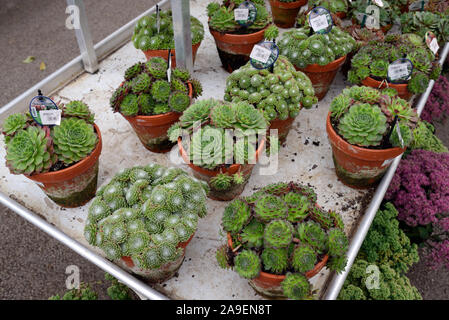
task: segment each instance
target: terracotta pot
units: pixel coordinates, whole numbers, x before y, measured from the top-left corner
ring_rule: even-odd
[[[281,120],[277,119],[271,121],[270,126],[267,132],[267,136],[269,136],[272,129],[278,130],[278,135],[279,141],[281,145],[285,142],[289,132],[295,119],[290,117],[285,120]]]
[[[249,57],[254,46],[256,44],[260,42],[264,39],[264,33],[266,28],[256,32],[248,34],[240,34],[220,33],[209,28],[210,32],[214,38],[219,56],[223,66],[229,73],[241,67],[249,61]]]
[[[316,64],[310,65],[303,69],[295,67],[296,69],[305,73],[309,77],[311,81],[317,97],[319,101],[323,99],[327,93],[339,69],[344,63],[346,59],[346,55],[326,65],[322,66]]]
[[[405,148],[392,148],[380,150],[364,148],[352,145],[347,142],[336,133],[331,123],[329,111],[327,119],[326,129],[333,153],[333,158],[337,176],[346,185],[355,188],[364,188],[371,187],[380,180],[385,173],[392,161],[406,150]]]
[[[409,101],[412,97],[413,95],[407,88],[408,84],[400,84],[388,83],[388,87],[395,88],[398,93],[399,97],[405,100]],[[387,87],[387,83],[386,82],[378,81],[370,77],[368,77],[363,80],[362,79],[362,84],[369,87],[383,89]]]
[[[165,153],[170,151],[175,144],[169,141],[167,134],[167,130],[180,119],[181,113],[175,112],[169,112],[164,114],[149,116],[131,116],[133,117],[123,116],[131,125],[142,143],[148,150],[158,153]],[[188,83],[189,89],[189,95],[192,100],[193,89],[191,83]]]
[[[258,277],[253,279],[249,280],[250,285],[259,293],[265,296],[272,297],[285,297],[281,285],[282,281],[285,279],[285,275],[277,275],[261,271]],[[313,277],[321,271],[325,266],[328,260],[329,256],[326,254],[322,259],[322,260],[317,263],[313,269],[306,272],[305,276],[309,279]],[[233,250],[233,244],[231,235],[229,233],[227,234],[228,246]]]
[[[294,26],[296,19],[298,13],[301,7],[307,3],[307,0],[300,0],[292,2],[285,2],[274,0],[270,0],[271,11],[273,16],[273,20],[275,24],[279,27],[284,28],[290,28]]]
[[[28,178],[36,182],[49,198],[60,206],[69,208],[82,206],[95,196],[97,185],[99,162],[99,158],[102,148],[102,139],[100,131],[96,124],[93,125],[98,136],[98,143],[90,155],[70,167],[60,170],[52,172],[48,172],[29,176],[25,175]]]
[[[190,242],[194,236],[192,233],[192,236],[185,242],[178,243],[177,248],[182,248],[183,252],[181,256],[176,260],[163,265],[159,268],[154,270],[142,269],[136,266],[130,256],[124,256],[119,260],[117,262],[118,265],[127,270],[143,277],[150,283],[160,283],[165,281],[169,279],[174,276],[181,266],[185,256],[185,251],[187,246]]]
[[[229,201],[240,195],[243,191],[251,175],[254,165],[255,164],[233,164],[228,167],[225,167],[220,170],[209,170],[195,165],[191,163],[188,155],[182,144],[182,139],[178,137],[178,145],[179,151],[184,161],[193,171],[194,176],[199,179],[205,181],[209,184],[210,190],[208,197],[214,200],[223,201]],[[240,172],[244,178],[245,182],[239,185],[234,185],[228,190],[217,190],[211,186],[210,181],[211,179],[220,173],[227,173],[231,175]],[[265,145],[265,140],[262,140],[256,152],[256,162]]]
[[[165,59],[166,60],[168,60],[168,49],[164,49],[162,50],[148,50],[144,51],[142,50],[148,60],[153,57],[161,57]],[[196,55],[201,42],[198,43],[192,46],[192,53],[193,63],[195,63]],[[171,49],[172,57],[172,68],[176,68],[176,62],[175,49]]]

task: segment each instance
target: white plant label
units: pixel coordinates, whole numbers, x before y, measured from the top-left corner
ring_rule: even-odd
[[[390,79],[394,81],[395,80],[406,77],[409,75],[408,64],[406,63],[401,63],[399,64],[389,65],[388,70],[388,75]]]
[[[171,51],[168,56],[168,61],[167,76],[168,82],[171,83],[171,75],[172,71],[171,64],[172,56]]]
[[[429,47],[431,51],[435,54],[437,53],[440,47],[439,48],[438,42],[436,38],[432,38],[434,39],[430,42]]]
[[[234,12],[234,17],[236,21],[244,21],[248,20],[249,14],[249,9],[241,8],[243,9],[235,9]]]
[[[250,58],[261,62],[262,63],[267,63],[272,53],[272,51],[259,45],[255,45],[250,55]]]
[[[39,111],[39,114],[43,125],[58,125],[59,127],[61,120],[61,110],[43,110]]]
[[[398,122],[395,127],[396,132],[398,135],[401,145],[402,148],[404,148],[404,141],[400,130],[399,121]]]
[[[384,4],[382,0],[375,0],[373,1],[377,6],[382,7],[384,6]]]
[[[315,33],[321,30],[326,29],[329,27],[329,23],[326,15],[319,15],[311,19],[310,20],[310,24]]]

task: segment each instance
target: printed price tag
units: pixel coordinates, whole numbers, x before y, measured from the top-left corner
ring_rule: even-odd
[[[272,67],[276,61],[279,55],[279,49],[275,43],[266,41],[268,42],[262,42],[254,46],[252,51],[250,55],[250,62],[253,67],[257,69],[266,69]]]
[[[240,4],[237,8],[234,9],[234,18],[236,22],[240,25],[244,27],[247,27],[253,24],[256,19],[257,15],[257,9],[255,5],[250,1],[244,1],[244,2]]]
[[[234,16],[236,21],[244,21],[248,20],[249,14],[249,9],[245,8],[241,9],[235,9],[234,12]]]
[[[427,5],[428,1],[424,0],[420,0],[422,1],[416,1],[410,4],[409,7],[409,11],[424,11],[425,5]]]
[[[33,98],[30,102],[29,107],[29,111],[31,116],[36,123],[42,126],[45,125],[60,125],[61,119],[61,110],[59,110],[56,104],[49,98],[45,96],[41,95],[39,90],[39,95]]]
[[[260,45],[255,45],[250,55],[250,58],[258,61],[263,63],[267,63],[269,58],[270,58],[272,51]]]
[[[332,16],[328,10],[322,7],[314,7],[309,13],[309,24],[315,33],[319,33],[323,34],[328,33],[332,30],[333,24]]]
[[[377,6],[382,7],[384,6],[384,4],[382,0],[373,0],[373,1]]]
[[[42,122],[43,125],[60,125],[61,119],[61,110],[43,110],[39,111],[40,118]]]
[[[388,76],[387,76],[389,81],[392,82],[400,80],[404,80],[405,81],[409,79],[412,73],[413,69],[413,65],[411,61],[407,59],[399,59],[389,65],[388,70]]]

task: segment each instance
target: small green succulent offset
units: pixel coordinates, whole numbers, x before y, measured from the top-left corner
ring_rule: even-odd
[[[407,84],[407,89],[414,94],[423,93],[426,89],[431,79],[436,80],[441,72],[441,67],[435,58],[435,56],[426,45],[422,38],[413,34],[404,34],[402,35],[392,34],[386,36],[385,42],[376,42],[372,41],[361,48],[351,61],[351,68],[348,74],[348,80],[354,84],[358,84],[368,77],[374,78],[379,81],[388,81],[388,69],[389,65],[399,59],[406,58],[413,64],[413,70],[409,79],[400,79],[393,81],[396,83]]]
[[[209,27],[214,30],[224,33],[241,33],[239,32],[247,33],[248,31],[254,32],[262,29],[271,24],[272,20],[271,14],[267,11],[264,0],[253,0],[252,2],[256,8],[256,14],[255,21],[250,25],[244,28],[235,20],[234,11],[240,4],[244,2],[243,0],[236,0],[228,1],[224,0],[221,4],[217,2],[210,2],[207,7],[207,12],[209,19]]]
[[[289,118],[295,118],[299,113],[302,107],[309,108],[318,102],[310,80],[302,71],[296,71],[293,65],[283,56],[279,56],[273,67],[273,71],[266,69],[259,70],[254,68],[249,62],[245,65],[233,72],[227,79],[224,99],[225,101],[238,102],[244,101],[254,105],[258,109],[263,111],[265,118],[270,122],[276,119],[285,120]]]
[[[225,208],[222,219],[222,226],[232,240],[232,245],[224,253],[221,247],[217,253],[218,264],[225,268],[234,267],[235,271],[245,278],[250,279],[256,278],[261,271],[267,272],[278,275],[287,275],[282,284],[284,294],[290,299],[309,299],[311,294],[311,287],[305,274],[314,268],[316,264],[327,254],[329,258],[328,268],[340,273],[346,266],[346,251],[348,247],[348,241],[342,229],[344,226],[340,216],[334,212],[328,212],[320,208],[318,213],[315,209],[316,194],[308,187],[295,183],[276,183],[263,187],[252,195],[234,200]]]
[[[62,112],[60,125],[46,126],[38,125],[31,117],[28,113],[13,114],[7,117],[4,122],[2,127],[2,131],[5,137],[6,149],[6,164],[12,174],[23,174],[30,175],[48,172],[53,169],[54,166],[58,164],[58,168],[64,168],[73,164],[87,157],[94,149],[98,142],[98,137],[93,125],[94,115],[84,103],[80,101],[74,101],[69,103],[65,106],[61,105]]]
[[[159,34],[157,28],[157,22],[156,13],[143,17],[136,23],[132,39],[134,45],[136,49],[147,50],[152,50],[175,49],[172,16],[171,10],[160,11],[160,23]],[[200,43],[204,37],[204,28],[200,21],[194,17],[191,17],[191,33],[192,45]]]
[[[314,33],[310,27],[306,26],[301,28],[288,31],[284,33],[278,43],[280,50],[280,54],[287,57],[296,67],[303,69],[310,65],[317,64],[323,66],[328,64],[348,54],[356,48],[356,41],[347,32],[343,31],[338,27],[334,26],[330,32],[325,34]]]
[[[183,253],[183,249],[179,247],[180,243],[188,240],[196,231],[198,220],[207,214],[207,209],[205,204],[207,185],[189,176],[183,170],[175,168],[169,168],[153,163],[146,166],[139,166],[131,168],[123,169],[116,174],[107,185],[100,188],[90,207],[84,231],[84,235],[89,244],[101,248],[110,260],[117,260],[124,256],[129,256],[140,269],[157,269],[166,264],[179,258]]]
[[[348,12],[349,8],[349,4],[347,0],[311,0],[308,2],[309,8],[312,8],[316,6],[320,6],[325,8],[329,10],[331,13],[344,12],[344,13]]]
[[[395,93],[388,89],[384,90],[380,90],[368,87],[352,86],[354,87],[344,89],[342,93],[333,99],[330,106],[331,122],[334,128],[345,140],[351,144],[363,147],[386,146],[389,144],[395,147],[404,147],[409,145],[413,141],[412,129],[415,127],[418,120],[417,114],[408,102],[398,97]],[[401,133],[402,141],[397,133],[397,130],[392,128],[396,115],[399,120],[398,126]]]
[[[125,72],[124,77],[125,81],[116,89],[110,99],[110,105],[114,112],[120,112],[122,115],[130,117],[138,115],[154,115],[166,113],[172,111],[180,113],[187,109],[191,102],[190,93],[192,94],[192,98],[196,98],[202,94],[202,85],[198,80],[192,79],[189,71],[182,68],[175,68],[171,70],[171,78],[169,83],[168,79],[167,70],[168,66],[166,61],[160,57],[153,57],[145,63],[137,63],[129,67]]]

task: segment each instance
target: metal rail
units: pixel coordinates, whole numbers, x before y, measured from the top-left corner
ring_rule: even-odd
[[[379,208],[396,170],[401,160],[402,154],[394,159],[388,170],[382,179],[376,190],[372,200],[364,215],[361,220],[356,232],[352,239],[347,253],[348,261],[345,270],[340,274],[334,275],[324,296],[324,300],[336,300],[347,276],[355,260],[359,250],[368,232],[372,222]],[[435,81],[431,80],[426,91],[421,95],[416,108],[419,116],[422,112],[435,83]],[[442,66],[448,56],[449,48],[449,43],[447,43],[442,51],[439,62]]]
[[[0,192],[0,202],[40,229],[56,239],[70,248],[80,255],[85,258],[127,285],[127,286],[149,299],[156,300],[166,300],[168,298],[137,279],[111,262],[95,253],[91,250],[65,234],[26,208],[19,204]]]

